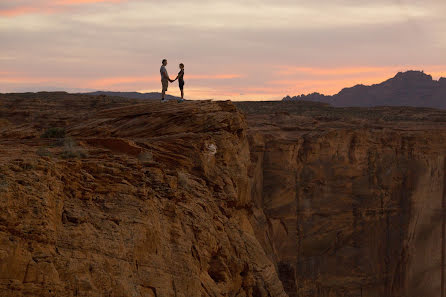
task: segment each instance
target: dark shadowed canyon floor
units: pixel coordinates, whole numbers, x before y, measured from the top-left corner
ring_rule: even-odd
[[[300,102],[220,102],[200,101],[163,103],[103,96],[71,95],[64,93],[0,94],[0,296],[273,296],[361,296],[366,297],[439,296],[444,275],[445,222],[443,214],[445,203],[446,112],[430,109],[400,108],[335,108],[320,104]]]

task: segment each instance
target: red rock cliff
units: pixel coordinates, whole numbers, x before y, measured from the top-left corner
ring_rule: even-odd
[[[255,236],[250,223],[251,207],[248,172],[250,157],[245,121],[232,104],[225,102],[145,103],[128,100],[46,93],[21,95],[1,95],[0,155],[0,296],[5,296],[286,296],[273,263],[267,256]],[[61,139],[63,132],[49,127],[65,127],[65,139]]]
[[[445,220],[443,215],[446,197],[446,112],[429,109],[401,108],[333,108],[322,104],[306,103],[272,103],[239,103],[238,105],[247,115],[251,146],[251,159],[254,160],[252,198],[256,206],[252,220],[258,237],[268,254],[277,265],[280,278],[289,296],[355,296],[380,297],[415,296],[442,296],[441,291],[444,286]]]
[[[334,108],[320,104],[298,103],[239,103],[235,106],[228,102],[206,102],[164,103],[59,93],[0,95],[0,296],[271,296],[362,297],[439,296],[446,277],[444,272],[446,238],[444,212],[445,205],[446,112],[430,109],[398,108]]]

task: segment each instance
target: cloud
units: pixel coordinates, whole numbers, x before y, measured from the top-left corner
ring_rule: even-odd
[[[105,2],[112,3],[117,3],[127,1],[125,0],[60,0],[54,2],[58,5],[79,5],[83,4],[100,3],[107,3]]]
[[[275,73],[282,75],[300,74],[323,75],[331,75],[329,76],[336,75],[334,76],[343,75],[349,75],[353,74],[355,75],[365,73],[373,73],[387,71],[395,68],[389,67],[348,67],[332,68],[310,67],[300,67],[280,66],[278,71]]]
[[[425,70],[435,78],[446,73],[446,65],[412,65],[390,66],[383,66],[379,67],[367,66],[345,67],[324,68],[320,67],[295,67],[283,65],[276,68],[280,69],[274,73],[278,75],[295,75],[316,76],[322,76],[326,77],[339,76],[347,77],[350,76],[357,77],[375,75],[380,75],[380,77],[390,74],[412,70]]]
[[[294,28],[327,28],[379,24],[392,24],[407,21],[408,18],[418,19],[433,16],[436,12],[427,6],[406,5],[403,14],[399,5],[392,3],[370,3],[359,6],[341,6],[330,3],[323,5],[315,5],[310,2],[290,4],[286,6],[280,6],[273,2],[265,2],[261,5],[248,2],[232,1],[209,1],[205,2],[187,1],[176,2],[174,9],[170,2],[134,1],[127,4],[125,9],[119,9],[115,7],[92,14],[87,14],[76,16],[76,20],[90,24],[102,25],[107,24],[111,26],[121,24],[128,28],[139,28],[156,24],[162,26],[216,29],[222,28],[231,29]],[[178,12],[178,16],[172,15],[173,11]]]
[[[14,4],[8,3],[0,6],[0,16],[7,17],[15,17],[23,15],[36,14],[53,14],[57,13],[68,12],[67,9],[68,6],[77,6],[90,4],[111,3],[117,3],[126,1],[128,0],[59,0],[55,1],[45,0],[37,0],[33,1],[27,0],[18,0]]]
[[[103,78],[89,81],[87,84],[88,87],[97,89],[117,86],[119,85],[144,83],[153,82],[159,83],[160,79],[160,75],[153,75],[151,76],[145,76],[113,77]],[[188,81],[192,81],[197,80],[201,81],[216,80],[228,80],[242,77],[242,75],[236,74],[208,74],[206,75],[192,74],[186,76]],[[175,79],[175,75],[170,75],[171,79]]]
[[[112,77],[106,77],[93,79],[76,77],[56,77],[34,76],[5,72],[0,72],[0,85],[6,85],[11,84],[16,86],[18,85],[27,86],[35,84],[51,84],[54,86],[65,86],[70,89],[78,88],[80,86],[87,89],[102,90],[102,89],[113,90],[131,90],[142,89],[145,85],[150,84],[157,87],[160,83],[160,75],[142,76]],[[219,80],[226,81],[233,79],[241,78],[242,76],[238,74],[191,74],[186,76],[187,83],[195,81],[200,85],[200,83],[208,81],[215,81]],[[174,79],[175,75],[170,77]]]
[[[2,52],[0,56],[0,69],[8,73],[9,81],[0,83],[1,90],[48,86],[74,88],[97,88],[127,91],[159,89],[159,68],[162,57],[169,60],[168,72],[176,75],[178,62],[186,63],[187,95],[199,97],[264,98],[279,99],[288,93],[293,94],[310,91],[333,93],[350,84],[371,81],[376,78],[381,81],[404,69],[419,69],[434,73],[434,78],[442,73],[446,64],[444,32],[446,28],[446,20],[441,14],[445,7],[445,1],[427,0],[370,1],[362,0],[322,0],[318,1],[268,0],[221,1],[213,0],[186,0],[173,3],[153,0],[102,1],[98,0],[6,0],[0,2],[0,34],[2,38]]]

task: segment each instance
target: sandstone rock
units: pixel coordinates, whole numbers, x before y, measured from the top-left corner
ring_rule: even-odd
[[[438,110],[409,108],[334,108],[324,104],[284,102],[237,103],[208,101],[176,103],[163,103],[60,93],[1,95],[0,111],[4,125],[0,125],[0,296],[228,296],[245,297],[272,296],[361,297],[439,296],[445,259],[441,257],[446,241],[443,237],[446,140],[446,113]],[[53,127],[64,128],[73,145],[67,146],[61,139],[41,139],[42,132]],[[39,153],[39,148],[45,148],[46,154]],[[86,154],[75,154],[81,148]]]
[[[0,193],[0,296],[278,296],[286,296],[272,261],[267,257],[255,236],[249,219],[250,213],[249,181],[247,173],[250,155],[244,120],[231,103],[223,102],[147,103],[119,101],[109,102],[106,107],[87,110],[89,106],[105,104],[94,100],[107,100],[102,98],[47,93],[26,98],[28,104],[21,105],[13,95],[4,99],[2,113],[18,130],[20,120],[7,109],[11,106],[33,113],[31,123],[35,136],[26,142],[21,142],[22,136],[12,137],[8,130],[1,130],[0,149],[2,187]],[[40,138],[40,133],[55,123],[66,129],[67,133],[88,152],[88,156],[65,159],[61,158],[64,147]],[[41,157],[34,152],[40,146],[47,146],[51,156]],[[141,151],[151,152],[151,162],[142,162],[137,158]],[[85,113],[80,113],[78,107],[85,105]],[[61,97],[57,101],[43,95]],[[56,118],[63,117],[65,125]]]
[[[321,107],[316,111],[313,104],[294,106],[284,103],[237,103],[246,113],[249,130],[252,160],[256,163],[253,173],[252,199],[257,209],[251,219],[256,234],[268,255],[276,263],[280,278],[289,296],[374,296],[441,296],[442,252],[445,248],[442,236],[444,225],[442,200],[446,198],[444,190],[446,183],[446,130],[445,113],[440,111],[407,108],[345,109]],[[312,122],[315,114],[327,114],[326,119],[336,118],[339,120]],[[276,114],[286,110],[289,116],[277,118]]]

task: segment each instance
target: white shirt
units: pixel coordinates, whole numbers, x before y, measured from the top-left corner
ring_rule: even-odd
[[[167,79],[168,77],[167,69],[166,69],[164,65],[162,65],[160,69],[161,79]],[[164,77],[163,75],[164,72]]]

